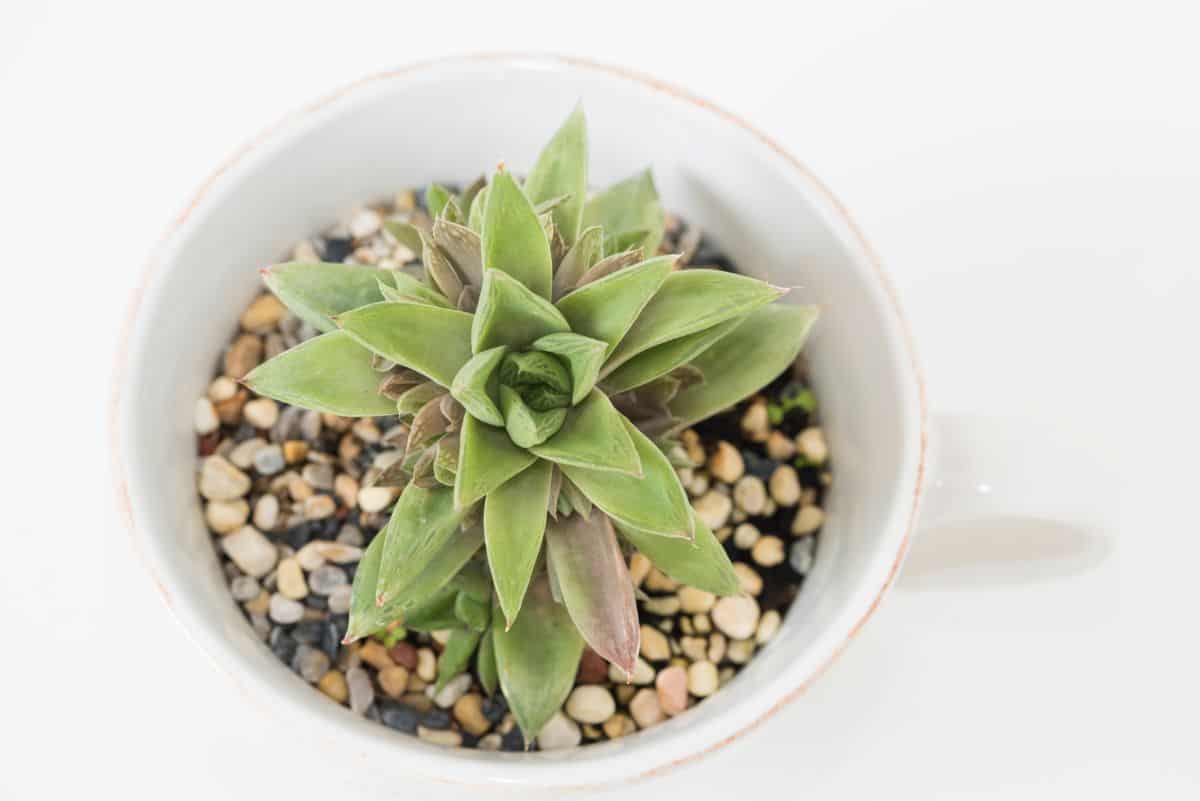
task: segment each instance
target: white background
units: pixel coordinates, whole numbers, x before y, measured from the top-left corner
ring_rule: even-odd
[[[520,49],[564,52],[634,67],[684,85],[742,115],[793,150],[847,203],[891,270],[915,329],[937,411],[1016,417],[1031,471],[1044,469],[1044,425],[1082,450],[1089,469],[1048,471],[1049,489],[1087,501],[1098,520],[1077,553],[1003,527],[922,537],[896,590],[843,659],[802,699],[745,738],[696,765],[630,791],[635,797],[880,799],[1193,798],[1200,796],[1197,489],[1200,266],[1200,54],[1195,3],[1118,2],[671,3],[355,2],[29,2],[0,3],[0,282],[3,307],[3,501],[0,591],[0,798],[365,798],[353,776],[314,770],[322,750],[312,733],[281,730],[233,692],[174,623],[133,557],[110,500],[105,410],[113,351],[128,295],[157,235],[216,164],[280,115],[357,76],[414,59],[475,50]],[[399,786],[395,797],[438,797]]]

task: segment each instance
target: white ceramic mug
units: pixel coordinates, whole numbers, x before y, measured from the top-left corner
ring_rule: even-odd
[[[485,56],[436,61],[374,76],[336,93],[276,126],[224,165],[192,200],[157,250],[136,298],[119,364],[113,419],[117,485],[135,541],[168,605],[199,645],[249,694],[263,697],[284,723],[327,729],[333,771],[365,765],[380,787],[402,787],[411,777],[532,788],[601,785],[658,773],[722,746],[798,695],[830,664],[874,610],[898,571],[913,531],[927,471],[927,414],[923,385],[907,326],[878,261],[839,203],[794,157],[737,118],[677,89],[619,70],[568,59]],[[433,180],[465,180],[504,159],[517,172],[527,168],[543,140],[580,98],[589,116],[592,180],[601,185],[651,164],[666,205],[713,235],[744,272],[797,288],[788,300],[820,304],[824,310],[807,350],[835,467],[816,563],[780,632],[724,690],[688,712],[635,736],[564,752],[517,754],[438,748],[356,716],[315,692],[264,648],[231,600],[196,498],[191,413],[245,304],[260,290],[258,270],[359,203]]]

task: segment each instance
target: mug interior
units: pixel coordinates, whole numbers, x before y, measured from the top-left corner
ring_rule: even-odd
[[[903,322],[876,263],[837,203],[791,158],[729,115],[663,86],[604,68],[556,59],[476,58],[433,63],[370,78],[290,119],[230,163],[202,191],[163,242],[153,262],[133,320],[118,386],[116,435],[121,486],[137,542],[169,603],[199,644],[249,691],[287,699],[270,706],[303,722],[337,729],[331,739],[378,757],[371,771],[471,782],[495,781],[526,786],[585,785],[634,778],[704,753],[752,725],[802,688],[832,659],[877,602],[901,559],[915,508],[924,451],[922,391]],[[835,466],[815,566],[775,639],[721,692],[675,719],[637,735],[568,752],[509,754],[439,749],[355,716],[329,702],[288,671],[255,636],[231,599],[203,521],[194,486],[195,445],[190,416],[244,307],[260,288],[258,269],[285,257],[294,243],[347,214],[354,206],[430,180],[465,181],[503,160],[516,172],[527,169],[538,148],[579,99],[588,111],[592,182],[601,186],[651,164],[665,206],[704,228],[746,273],[794,288],[785,301],[821,304],[822,316],[806,349]]]

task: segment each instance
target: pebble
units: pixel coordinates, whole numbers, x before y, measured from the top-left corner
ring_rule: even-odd
[[[243,604],[243,608],[252,616],[265,616],[269,607],[270,595],[265,590],[260,592],[257,596]]]
[[[305,519],[310,520],[321,520],[332,516],[336,510],[336,503],[330,495],[319,494],[310,496],[304,503],[303,512]]]
[[[824,514],[821,507],[813,505],[802,506],[793,521],[791,530],[794,535],[805,536],[816,532],[824,522]]]
[[[789,555],[789,564],[798,575],[806,575],[811,569],[814,561],[813,546],[815,540],[811,537],[807,537],[793,543]]]
[[[311,591],[320,595],[328,595],[334,590],[349,583],[348,578],[345,571],[337,566],[326,564],[312,571],[308,578],[308,584]]]
[[[352,592],[352,587],[349,583],[336,588],[328,594],[327,603],[330,614],[339,615],[348,614],[351,606]]]
[[[273,475],[283,470],[286,464],[282,450],[278,444],[269,444],[254,452],[253,463],[254,467],[260,475]]]
[[[650,598],[642,602],[641,606],[643,610],[649,613],[661,616],[668,617],[672,616],[680,611],[680,601],[678,597],[674,596],[663,596]]]
[[[359,652],[362,659],[377,670],[382,671],[396,665],[390,657],[387,649],[375,639],[366,639]]]
[[[218,417],[223,424],[232,425],[240,424],[242,408],[249,397],[247,391],[239,389],[231,399],[214,404]]]
[[[455,720],[471,735],[480,736],[487,732],[491,727],[491,723],[484,715],[482,711],[482,697],[476,693],[469,693],[463,695],[454,703],[452,713]]]
[[[273,294],[262,294],[253,301],[242,314],[240,320],[241,327],[245,330],[252,333],[263,334],[267,333],[277,325],[287,311],[285,307]]]
[[[496,751],[500,750],[503,740],[502,735],[496,733],[492,733],[481,737],[477,744],[478,749],[485,751]]]
[[[751,658],[755,650],[756,644],[753,639],[745,639],[743,640],[734,640],[729,643],[726,654],[728,660],[736,664],[746,664]]]
[[[418,662],[417,650],[412,644],[402,640],[393,645],[387,652],[390,658],[398,665],[402,665],[410,671],[414,671],[416,669]]]
[[[741,428],[745,435],[753,442],[765,442],[769,436],[770,422],[766,403],[760,400],[753,403],[747,408],[741,420]]]
[[[781,625],[782,619],[780,613],[776,610],[769,610],[762,615],[756,630],[755,636],[755,640],[758,645],[762,645],[770,641],[778,631]]]
[[[378,212],[368,207],[357,212],[351,219],[348,226],[351,235],[356,239],[365,239],[372,236],[380,230],[382,219]]]
[[[213,403],[217,403],[231,399],[237,394],[238,386],[236,382],[227,376],[219,376],[212,381],[209,386],[207,392],[207,396]]]
[[[758,540],[753,547],[751,554],[754,561],[758,564],[765,567],[772,567],[780,564],[784,561],[785,555],[784,543],[780,538],[773,536],[765,536]]]
[[[818,427],[809,427],[800,432],[797,436],[795,441],[798,452],[811,464],[816,465],[824,464],[828,457],[828,447],[822,429]]]
[[[200,398],[195,402],[193,422],[196,434],[205,435],[217,430],[220,424],[220,420],[212,401],[208,398]]]
[[[279,406],[272,398],[258,398],[245,404],[243,411],[243,418],[258,429],[270,429],[279,420]]]
[[[295,464],[305,459],[308,454],[309,450],[308,444],[300,440],[286,440],[282,446],[282,450],[285,461],[289,464]]]
[[[728,641],[725,636],[718,632],[714,632],[709,639],[709,646],[707,654],[707,660],[715,665],[720,663],[724,658],[727,648]]]
[[[380,706],[380,720],[389,727],[410,734],[417,733],[419,716],[417,711],[405,704],[397,703],[387,703]]]
[[[213,455],[203,459],[198,485],[201,495],[209,500],[223,501],[234,500],[244,496],[250,489],[252,479],[220,455]]]
[[[575,688],[568,697],[565,707],[566,714],[579,723],[602,724],[612,716],[616,710],[615,701],[607,688],[597,685],[582,685]]]
[[[445,709],[451,708],[470,688],[473,678],[469,671],[458,675],[448,681],[442,689],[433,695],[432,700],[439,707]]]
[[[301,620],[304,616],[305,607],[297,601],[286,597],[280,593],[276,592],[270,597],[269,612],[269,617],[277,623],[284,625],[295,623]]]
[[[671,653],[669,643],[666,636],[656,628],[643,624],[640,629],[641,639],[641,648],[640,653],[643,658],[650,661],[664,661],[670,658]]]
[[[711,489],[693,503],[693,507],[700,520],[710,529],[715,530],[725,525],[732,510],[732,502],[729,496]]]
[[[264,576],[275,566],[278,556],[277,548],[253,526],[245,526],[221,539],[220,545],[222,549],[243,573],[258,578]]]
[[[253,334],[246,333],[239,336],[224,354],[224,371],[225,375],[238,379],[242,378],[261,362],[263,351],[263,344],[261,339]]]
[[[433,651],[428,648],[420,648],[417,653],[417,675],[422,681],[429,682],[433,681],[436,676],[436,658]]]
[[[688,697],[688,675],[686,670],[678,665],[673,665],[659,672],[655,681],[655,685],[661,710],[668,716],[674,716],[684,711],[687,707]]]
[[[604,722],[603,727],[604,734],[610,739],[616,739],[633,733],[637,730],[634,722],[629,716],[622,713],[617,713]]]
[[[719,480],[730,484],[734,483],[744,474],[745,468],[744,461],[739,451],[729,442],[722,440],[717,445],[713,453],[708,459],[707,466],[710,473]]]
[[[246,575],[239,575],[232,580],[231,585],[231,594],[235,601],[242,602],[250,601],[258,596],[261,591],[261,586],[255,577]]]
[[[359,508],[367,512],[378,512],[388,507],[392,502],[395,496],[395,488],[385,487],[368,487],[359,490],[357,500]]]
[[[308,595],[309,589],[305,580],[304,574],[297,560],[293,556],[280,561],[276,574],[276,584],[278,592],[287,599],[299,600]]]
[[[632,675],[628,683],[641,686],[648,685],[653,682],[656,674],[654,668],[644,659],[639,657],[636,661]],[[623,685],[628,681],[624,672],[615,666],[609,664],[608,669],[609,680],[617,684]]]
[[[348,696],[347,678],[339,671],[335,670],[331,670],[325,673],[317,683],[318,689],[332,699],[339,703],[345,703]]]
[[[243,498],[231,501],[210,501],[205,508],[205,518],[210,529],[219,534],[226,534],[236,530],[246,523],[249,516],[249,505]]]
[[[643,554],[639,552],[634,552],[630,558],[629,567],[630,575],[635,587],[641,586],[647,577],[652,567],[650,560]]]
[[[582,733],[578,725],[561,712],[556,712],[543,727],[536,737],[540,749],[545,751],[563,749],[578,746],[582,739]]]
[[[277,496],[268,494],[260,497],[255,505],[253,516],[254,526],[263,531],[273,531],[279,519],[280,505]]]
[[[681,610],[689,614],[704,613],[709,611],[715,603],[716,599],[715,594],[692,587],[684,586],[678,592]]]
[[[665,717],[656,690],[648,688],[643,688],[634,695],[629,704],[629,712],[639,728],[644,729],[661,722]]]
[[[781,432],[776,430],[771,432],[767,439],[765,447],[768,457],[777,461],[787,461],[793,458],[796,452],[796,446],[793,440]]]
[[[330,491],[334,489],[334,471],[332,465],[321,463],[311,463],[304,466],[302,470],[302,475],[303,479],[316,489]]]
[[[446,747],[459,747],[462,743],[462,736],[459,732],[449,729],[435,729],[424,726],[417,726],[417,734],[420,739],[433,744]]]
[[[742,562],[735,562],[733,566],[734,571],[738,578],[744,592],[752,596],[757,596],[762,592],[763,586],[763,581],[760,575],[752,568],[748,565]]]
[[[253,437],[237,444],[229,454],[229,460],[241,470],[250,469],[254,464],[254,457],[258,451],[267,446],[267,442],[263,438]]]
[[[702,660],[706,658],[707,648],[708,643],[706,639],[702,637],[687,636],[680,639],[680,646],[683,653],[689,660],[696,661]]]
[[[742,523],[734,530],[733,537],[735,546],[741,549],[746,550],[751,549],[761,536],[761,533],[757,527],[750,523]]]
[[[714,624],[719,630],[732,639],[738,640],[750,637],[755,633],[760,614],[758,603],[752,597],[735,596],[721,598],[713,608],[711,615]]]
[[[328,655],[322,650],[306,645],[301,645],[297,650],[293,662],[294,668],[305,680],[312,684],[316,684],[330,669],[331,661]]]
[[[374,701],[375,695],[374,689],[369,674],[361,667],[352,667],[345,673],[345,681],[348,686],[350,707],[356,714],[364,714]]]
[[[781,465],[773,472],[769,481],[769,487],[771,498],[781,507],[788,507],[795,506],[800,501],[802,489],[797,472],[791,465]]]
[[[717,668],[713,663],[706,660],[704,661],[696,661],[687,668],[687,689],[692,695],[703,698],[712,694],[719,688],[719,677]]]
[[[598,684],[603,682],[609,673],[607,662],[591,648],[585,648],[582,654],[576,680],[576,684]]]
[[[654,592],[672,593],[676,591],[680,584],[657,568],[652,568],[644,581],[644,585],[647,590]]]
[[[402,666],[396,665],[379,671],[377,676],[382,690],[391,698],[398,699],[406,692],[409,681],[409,670]]]
[[[733,493],[734,500],[738,508],[750,515],[758,515],[763,513],[767,502],[767,491],[762,479],[756,476],[744,476],[735,486]]]

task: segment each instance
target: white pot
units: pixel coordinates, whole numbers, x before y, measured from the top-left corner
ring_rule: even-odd
[[[539,787],[594,786],[660,773],[723,746],[796,697],[830,664],[871,614],[898,570],[912,532],[925,471],[926,421],[923,387],[904,319],[878,262],[837,200],[791,155],[732,115],[672,87],[620,70],[567,59],[490,56],[436,61],[374,76],[337,92],[275,126],[221,167],[190,202],[156,251],[134,305],[120,367],[113,420],[118,488],[134,539],[166,602],[194,639],[234,681],[294,725],[325,728],[334,770],[356,771],[387,789],[420,775],[442,781]],[[600,186],[651,164],[665,205],[712,234],[743,271],[795,289],[788,300],[820,304],[824,310],[807,350],[836,467],[816,564],[778,635],[724,690],[679,717],[632,737],[564,752],[518,754],[444,749],[395,732],[331,703],[293,674],[258,640],[231,599],[201,515],[194,484],[195,444],[190,415],[244,306],[260,288],[258,269],[280,259],[293,243],[343,216],[358,203],[433,180],[466,180],[504,160],[516,172],[527,169],[542,142],[580,98],[589,117],[592,180]]]

